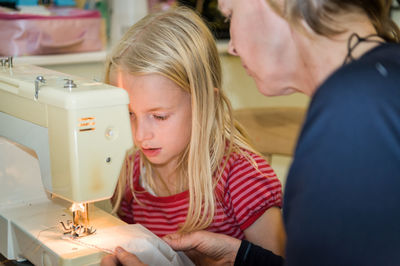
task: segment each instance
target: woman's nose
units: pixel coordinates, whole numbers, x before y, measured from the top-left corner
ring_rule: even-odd
[[[238,56],[236,49],[234,47],[232,40],[230,40],[228,44],[228,53],[235,56]]]

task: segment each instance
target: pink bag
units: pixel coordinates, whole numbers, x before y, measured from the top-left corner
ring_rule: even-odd
[[[104,46],[102,39],[102,20],[99,12],[92,10],[84,10],[72,8],[58,8],[56,9],[49,9],[54,15],[49,16],[26,14],[0,12],[0,56],[16,56],[46,54],[71,53],[84,52],[102,50]]]

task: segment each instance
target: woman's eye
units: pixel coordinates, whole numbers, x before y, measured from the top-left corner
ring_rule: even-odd
[[[167,119],[169,117],[165,115],[153,115],[153,117],[157,120],[161,120],[162,121]]]
[[[231,16],[233,15],[230,14],[226,15],[226,16],[224,20],[224,23],[227,23],[231,21]]]

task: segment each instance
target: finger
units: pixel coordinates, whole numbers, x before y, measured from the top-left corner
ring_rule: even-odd
[[[200,253],[195,250],[189,250],[184,252],[189,259],[196,265],[200,265],[200,259],[205,256],[203,255],[205,254]]]
[[[117,247],[115,250],[117,258],[122,265],[130,266],[137,265],[144,265],[137,257],[137,256],[127,251],[120,247]]]
[[[118,261],[115,255],[107,255],[103,257],[101,261],[101,266],[114,266],[118,265]]]
[[[169,244],[174,250],[183,251],[192,249],[195,245],[195,240],[192,235],[193,234],[179,234],[175,233],[177,234],[171,234],[163,237],[163,240]]]

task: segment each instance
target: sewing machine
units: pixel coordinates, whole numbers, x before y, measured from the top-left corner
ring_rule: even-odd
[[[35,265],[89,265],[98,264],[104,254],[101,250],[88,246],[81,246],[69,240],[98,232],[114,226],[125,225],[122,221],[90,203],[110,198],[113,194],[127,150],[133,146],[127,105],[129,101],[127,94],[123,89],[30,65],[13,66],[12,58],[0,60],[0,253],[10,260],[22,260],[27,259]]]
[[[118,178],[127,150],[133,146],[127,106],[129,100],[124,90],[93,81],[86,80],[30,65],[13,66],[12,58],[0,61],[0,150],[0,176],[1,180],[0,197],[0,252],[9,259],[28,259],[35,264],[57,265],[67,263],[76,263],[75,258],[79,259],[79,264],[91,263],[102,257],[99,252],[72,247],[68,241],[57,241],[54,237],[59,231],[58,225],[62,223],[66,232],[76,237],[90,234],[102,227],[125,224],[120,220],[89,204],[93,202],[108,199],[113,195]],[[43,244],[53,237],[50,245]]]

